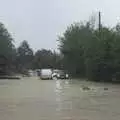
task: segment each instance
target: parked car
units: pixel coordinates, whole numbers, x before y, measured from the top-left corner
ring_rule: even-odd
[[[34,76],[34,71],[32,70],[28,70],[28,74],[30,77]]]
[[[68,79],[69,77],[69,75],[63,70],[53,70],[52,77],[52,79]]]
[[[52,79],[52,70],[50,69],[41,69],[40,74],[40,78],[43,79]]]

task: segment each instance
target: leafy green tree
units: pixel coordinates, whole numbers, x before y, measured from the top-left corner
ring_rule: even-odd
[[[92,33],[92,29],[91,29],[89,24],[88,23],[84,25],[85,24],[77,23],[75,24],[73,24],[69,27],[68,27],[63,36],[64,37],[59,37],[60,45],[60,49],[62,53],[64,56],[64,60],[65,66],[69,71],[75,75],[85,76],[85,51],[86,45],[85,47],[86,43],[90,44],[89,43],[88,39],[91,39]]]
[[[0,56],[4,56],[6,59],[7,60],[6,65],[7,68],[6,69],[5,68],[3,72],[7,74],[10,74],[11,70],[12,67],[14,63],[13,62],[15,50],[15,47],[13,43],[14,42],[12,36],[11,35],[5,27],[4,24],[0,23]]]
[[[38,50],[35,54],[33,64],[34,69],[45,68],[55,68],[53,69],[57,68],[55,69],[61,68],[62,64],[62,60],[60,55],[55,52],[56,51],[52,52],[51,50],[41,49],[42,50]]]
[[[34,57],[33,52],[33,51],[30,47],[27,41],[23,41],[19,47],[17,49],[17,61],[18,65],[20,68],[21,69],[28,69],[32,68],[32,62]]]
[[[10,34],[5,27],[4,24],[0,23],[0,54],[6,56],[7,58],[11,58],[13,52],[15,47],[14,48],[13,41],[13,40]]]
[[[114,33],[111,29],[107,28],[104,27],[103,29],[102,27],[100,32],[97,28],[97,30],[94,30],[93,35],[94,36],[96,37],[90,40],[92,40],[90,46],[91,44],[91,48],[92,52],[90,52],[90,53],[92,57],[93,58],[88,57],[88,60],[92,61],[91,65],[92,66],[88,68],[91,70],[87,72],[90,73],[91,79],[94,79],[99,81],[102,80],[106,81],[110,81],[112,80],[113,70],[113,59],[114,61],[112,53],[113,48],[112,45],[114,41],[115,37]],[[92,70],[92,74],[91,72]]]
[[[119,73],[120,73],[120,54],[119,56],[120,48],[120,43],[119,45],[120,37],[120,25],[118,24],[115,29],[113,29],[101,26],[101,30],[97,29],[94,29],[94,25],[90,25],[92,24],[88,22],[85,24],[78,23],[74,24],[73,24],[69,27],[67,29],[63,35],[63,36],[58,39],[60,43],[60,50],[61,52],[64,56],[64,64],[67,69],[74,75],[85,76],[89,78],[87,79],[98,81],[102,81],[100,80],[107,81],[111,81],[113,78],[114,74]]]

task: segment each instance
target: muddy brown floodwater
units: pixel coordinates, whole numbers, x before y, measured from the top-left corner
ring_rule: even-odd
[[[0,120],[120,120],[120,85],[104,84],[88,82],[75,80],[53,80],[38,80],[40,79],[33,77],[35,78],[24,78],[21,80],[0,80]],[[109,89],[104,89],[105,87]],[[84,89],[86,88],[91,88],[89,89]]]

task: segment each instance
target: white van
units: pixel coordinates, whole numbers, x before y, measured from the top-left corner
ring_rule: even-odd
[[[52,79],[52,70],[50,69],[41,69],[40,76],[41,79]]]

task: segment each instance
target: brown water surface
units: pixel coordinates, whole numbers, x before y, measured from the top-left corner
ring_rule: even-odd
[[[120,120],[120,85],[104,84],[88,82],[84,81],[72,80],[40,80],[37,78],[33,77],[31,78],[24,78],[21,80],[0,80],[0,120]],[[104,90],[104,87],[108,88],[108,90]],[[85,88],[91,88],[89,89],[83,89]]]

